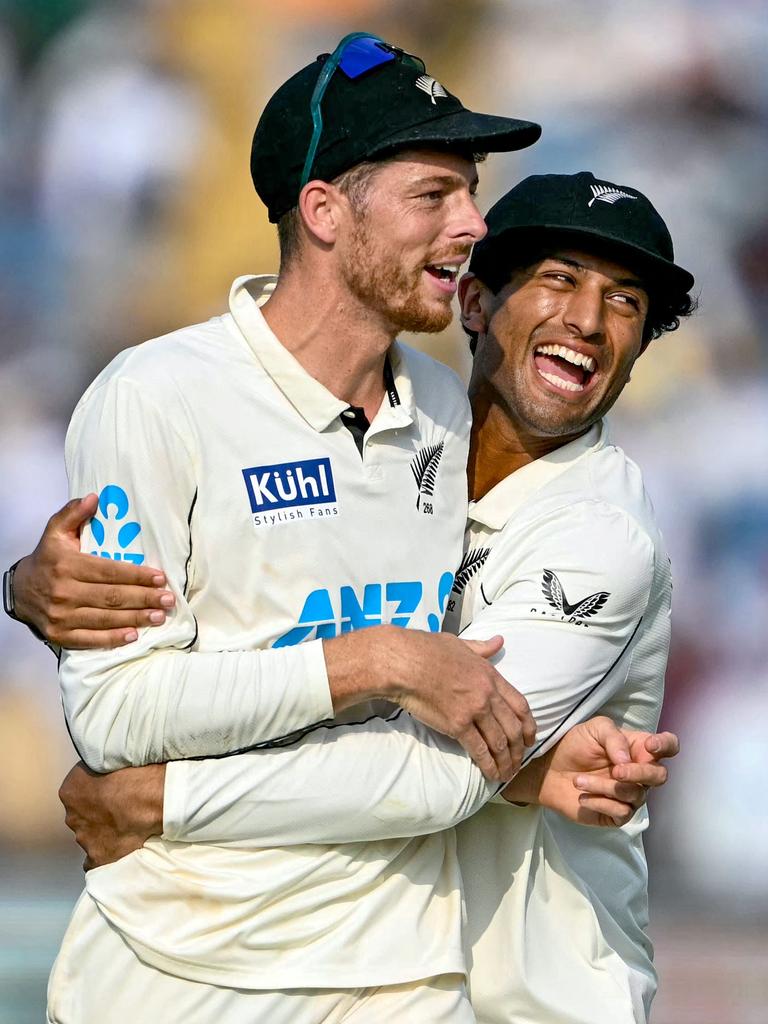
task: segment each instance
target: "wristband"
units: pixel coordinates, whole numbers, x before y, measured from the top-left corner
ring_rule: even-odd
[[[13,586],[13,581],[16,569],[21,559],[19,559],[8,569],[3,573],[3,606],[6,614],[17,621],[21,621],[15,613],[15,606]]]
[[[27,626],[34,636],[43,643],[58,656],[59,650],[49,642],[36,626],[19,618],[15,611],[14,578],[17,567],[22,559],[19,559],[4,572],[2,589],[3,593],[3,607],[6,614],[11,618]]]

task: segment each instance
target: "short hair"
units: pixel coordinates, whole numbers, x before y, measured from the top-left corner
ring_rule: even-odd
[[[359,163],[336,177],[331,183],[345,195],[356,212],[360,213],[364,209],[372,181],[375,175],[387,161],[387,159]],[[280,251],[280,273],[284,272],[296,257],[301,247],[301,237],[300,233],[301,217],[297,204],[279,218],[277,225],[278,239]]]
[[[331,181],[348,199],[356,213],[360,213],[364,210],[373,178],[379,170],[394,159],[396,152],[380,159],[359,163],[341,174]],[[284,272],[295,258],[300,248],[300,236],[301,215],[296,204],[277,221],[278,240],[280,252],[280,273]],[[452,147],[450,152],[457,152],[479,164],[487,158],[487,153],[471,153]]]
[[[518,249],[511,258],[502,256],[499,250],[495,259],[492,251],[484,252],[482,261],[477,260],[471,271],[495,296],[505,287],[515,274],[549,257],[562,248],[578,248],[582,244],[586,250],[601,254],[620,263],[626,263],[628,259],[626,251],[611,247],[610,243],[600,240],[553,234],[545,238],[526,236],[521,232]],[[698,306],[697,299],[689,293],[673,287],[650,275],[645,275],[639,271],[648,295],[649,303],[644,325],[642,339],[645,344],[679,328],[682,319],[691,315]],[[470,352],[474,355],[477,344],[477,333],[463,326],[464,331],[468,335]]]

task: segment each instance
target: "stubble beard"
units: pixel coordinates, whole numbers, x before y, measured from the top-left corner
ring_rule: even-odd
[[[395,332],[438,333],[449,325],[453,315],[450,302],[428,304],[420,294],[423,269],[410,271],[378,250],[369,233],[364,216],[361,216],[349,248],[349,253],[344,268],[345,281],[350,291],[364,306],[385,316]]]

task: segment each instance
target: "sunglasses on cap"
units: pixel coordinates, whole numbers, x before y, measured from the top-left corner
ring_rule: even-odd
[[[310,108],[313,125],[313,132],[308,149],[299,187],[303,188],[309,181],[323,129],[321,101],[334,74],[338,68],[349,79],[353,81],[377,67],[398,59],[415,67],[423,73],[426,69],[424,62],[419,58],[391,45],[375,35],[357,32],[349,34],[342,39],[333,52],[326,58],[311,97]]]

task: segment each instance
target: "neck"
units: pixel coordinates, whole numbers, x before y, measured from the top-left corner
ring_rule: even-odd
[[[473,418],[468,466],[469,493],[472,500],[478,500],[510,474],[569,443],[587,431],[585,430],[566,436],[545,436],[535,435],[514,421],[509,411],[499,401],[496,395],[487,387],[470,390]]]
[[[299,267],[282,272],[274,292],[261,310],[269,327],[307,372],[341,400],[364,409],[369,421],[373,419],[384,397],[383,371],[386,355],[396,335],[395,329],[377,312],[366,307],[336,279],[330,277],[317,267]]]

